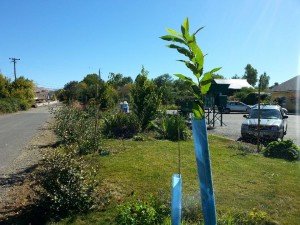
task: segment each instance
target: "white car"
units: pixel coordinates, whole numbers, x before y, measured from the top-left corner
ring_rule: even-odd
[[[226,105],[226,107],[224,111],[225,113],[236,112],[244,112],[249,113],[249,112],[251,108],[246,104],[242,102],[236,101],[228,101]]]
[[[276,105],[261,105],[259,110],[257,106],[251,109],[250,115],[243,115],[247,119],[242,123],[241,130],[241,134],[243,139],[250,139],[255,138],[259,135],[261,138],[269,140],[278,140],[278,139],[282,140],[287,131],[287,119],[288,117],[280,106]],[[258,128],[258,118],[259,112],[260,110],[260,125]]]

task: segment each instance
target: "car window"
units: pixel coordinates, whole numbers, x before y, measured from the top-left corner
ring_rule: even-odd
[[[280,111],[275,109],[261,109],[260,112],[261,110],[260,117],[262,119],[280,119],[282,118],[281,115]],[[253,109],[250,114],[250,118],[254,119],[258,118],[258,109]]]

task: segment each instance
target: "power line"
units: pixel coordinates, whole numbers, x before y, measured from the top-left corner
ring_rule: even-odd
[[[11,61],[12,62],[14,63],[14,72],[15,82],[16,80],[16,61],[21,59],[13,58],[9,58]]]

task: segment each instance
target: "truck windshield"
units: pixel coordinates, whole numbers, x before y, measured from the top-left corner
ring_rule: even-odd
[[[263,119],[280,119],[281,117],[280,111],[279,111],[275,109],[261,109],[260,112],[260,118]],[[258,109],[253,109],[252,111],[251,109],[250,117],[251,119],[255,119],[258,118]]]

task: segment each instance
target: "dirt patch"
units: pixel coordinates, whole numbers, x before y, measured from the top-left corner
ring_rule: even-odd
[[[51,127],[52,120],[50,120],[44,124],[44,125],[34,136],[28,144],[22,151],[19,157],[8,167],[4,169],[0,170],[0,224],[4,223],[10,217],[16,216],[23,210],[32,204],[36,198],[35,194],[33,190],[34,181],[32,176],[32,172],[38,165],[42,158],[42,152],[53,149],[57,141],[57,139]]]

